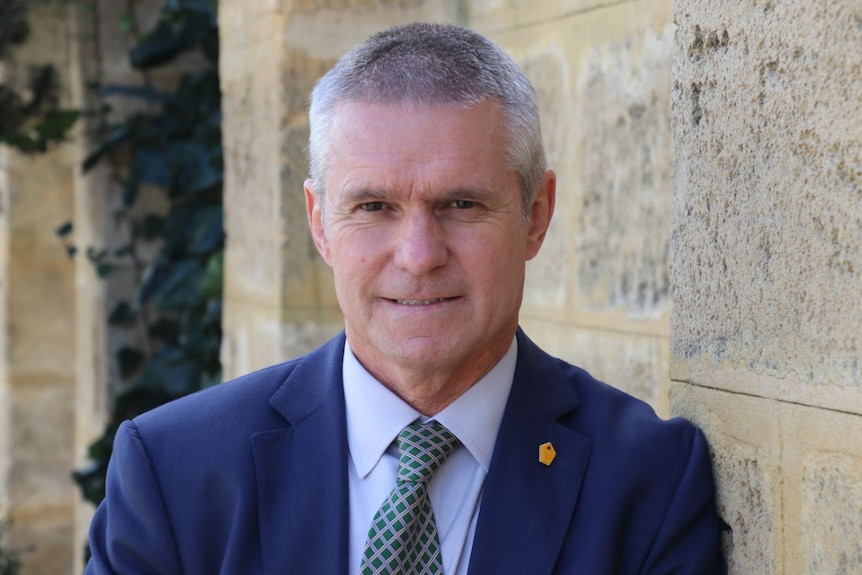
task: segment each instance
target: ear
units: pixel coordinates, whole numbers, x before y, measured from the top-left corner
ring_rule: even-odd
[[[543,242],[552,218],[555,206],[556,175],[553,170],[547,168],[535,193],[531,207],[529,226],[526,239],[526,259],[530,260],[538,254]]]
[[[317,249],[324,261],[331,266],[330,253],[328,243],[322,221],[322,217],[320,201],[318,201],[323,199],[317,196],[314,189],[314,180],[310,179],[306,179],[304,183],[304,191],[305,195],[307,216],[312,236]]]

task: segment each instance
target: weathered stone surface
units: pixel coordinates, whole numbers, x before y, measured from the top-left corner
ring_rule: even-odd
[[[668,381],[667,374],[667,342],[665,338],[608,331],[598,328],[589,328],[531,319],[523,314],[520,323],[528,335],[541,347],[549,353],[585,369],[594,377],[649,403],[662,416],[667,416],[669,412],[667,400]]]
[[[776,401],[736,395],[720,391],[674,382],[671,386],[671,411],[673,415],[686,417],[703,430],[709,441],[717,487],[718,513],[731,528],[723,537],[725,555],[731,575],[754,574],[763,575],[783,573],[782,515],[783,511],[780,406]]]
[[[811,456],[806,463],[802,487],[805,495],[802,508],[801,527],[805,557],[804,572],[813,575],[823,573],[850,575],[857,573],[862,565],[862,469],[862,459],[833,454]]]
[[[67,260],[55,265],[35,265],[31,262],[19,261],[27,255],[22,253],[20,257],[14,257],[9,269],[9,306],[8,327],[10,334],[8,349],[11,377],[26,377],[37,375],[68,376],[70,366],[74,364],[73,327],[74,310],[73,303],[73,263]],[[45,222],[46,233],[52,233],[49,222]],[[58,252],[63,250],[57,246]]]
[[[57,517],[45,516],[36,521],[36,518],[28,519],[24,526],[15,528],[9,539],[10,548],[19,550],[22,566],[21,575],[34,575],[74,573],[80,572],[80,563],[74,564],[70,543],[73,539],[73,530],[65,517]],[[15,526],[25,522],[16,519]]]
[[[783,476],[785,504],[783,516],[788,565],[793,565],[797,573],[816,574],[823,573],[849,575],[858,573],[862,562],[862,442],[862,416],[791,404],[783,404],[780,423],[784,429],[783,454]]]
[[[552,49],[530,54],[519,63],[536,89],[548,166],[554,168],[565,163],[569,155],[569,139],[567,118],[570,112],[567,81],[567,63],[561,51]],[[570,234],[566,231],[565,216],[553,219],[541,252],[529,265],[529,275],[540,281],[531,281],[525,289],[525,303],[532,305],[558,309],[566,305],[566,285],[571,272],[572,253]],[[556,214],[565,214],[569,211],[561,206],[571,201],[570,197],[564,197],[565,191],[561,190],[557,201],[561,204]]]
[[[855,2],[797,0],[788,2],[741,2],[689,1],[677,3],[673,112],[678,160],[675,172],[671,272],[675,292],[672,322],[672,354],[693,370],[736,369],[773,376],[759,379],[763,387],[741,387],[733,377],[715,385],[745,392],[862,413],[862,331],[862,152],[862,126],[858,104],[862,99],[862,8]]]
[[[667,273],[667,255],[669,238],[672,154],[669,113],[670,91],[670,60],[673,32],[669,25],[661,32],[648,31],[641,37],[596,47],[590,50],[579,80],[581,96],[578,108],[583,171],[579,184],[580,216],[574,227],[578,246],[578,285],[581,305],[598,310],[620,308],[635,317],[656,317],[667,311],[669,304],[669,283]]]
[[[314,2],[314,9],[308,2],[306,8],[285,12],[286,19],[283,33],[285,43],[289,50],[298,50],[313,58],[333,63],[346,52],[372,34],[389,27],[416,21],[449,22],[467,23],[463,20],[462,1],[454,0],[394,0],[390,1],[368,0],[349,1],[350,7],[336,6],[345,3],[336,0],[332,2]]]
[[[473,21],[481,21],[486,25],[494,29],[503,29],[509,27],[525,27],[545,22],[561,23],[568,19],[576,19],[582,16],[601,9],[628,2],[638,3],[634,0],[571,0],[547,1],[523,0],[471,0],[465,8]]]
[[[14,382],[10,394],[10,439],[13,447],[9,480],[9,497],[18,506],[25,508],[43,505],[71,505],[76,495],[70,475],[74,461],[74,435],[70,432],[74,427],[75,412],[73,379],[67,375],[63,380],[53,383],[33,381]]]

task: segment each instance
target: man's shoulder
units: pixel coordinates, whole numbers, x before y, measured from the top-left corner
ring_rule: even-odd
[[[634,453],[646,450],[655,454],[655,450],[672,453],[677,449],[687,451],[699,432],[693,424],[684,418],[662,419],[648,403],[596,378],[585,369],[550,355],[536,347],[546,366],[551,366],[558,376],[553,384],[569,388],[577,398],[577,407],[563,419],[566,425],[590,439],[595,449],[617,453],[628,452]]]

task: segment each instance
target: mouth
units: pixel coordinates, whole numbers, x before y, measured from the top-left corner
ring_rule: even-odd
[[[396,299],[390,300],[397,304],[401,305],[410,306],[417,306],[417,307],[433,305],[454,299],[455,298],[433,298],[431,299]]]

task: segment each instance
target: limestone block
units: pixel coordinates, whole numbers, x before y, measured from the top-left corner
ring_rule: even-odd
[[[689,419],[705,432],[710,446],[717,486],[717,505],[719,514],[731,529],[723,535],[725,555],[731,575],[753,574],[764,575],[784,573],[782,530],[782,484],[780,404],[775,401],[733,394],[674,381],[671,385],[671,414]]]
[[[343,329],[343,321],[339,309],[334,306],[284,309],[280,307],[268,307],[236,299],[225,306],[221,355],[223,379],[228,380],[267,366],[294,358],[315,348]]]
[[[4,514],[10,505],[8,499],[10,476],[12,465],[11,419],[11,395],[8,383],[5,379],[0,382],[0,515]]]
[[[68,504],[74,494],[74,489],[70,476],[74,460],[73,437],[70,431],[74,425],[74,407],[71,377],[56,384],[31,382],[13,383],[8,395],[10,402],[10,454],[9,497],[18,506],[24,507],[46,505]]]
[[[554,168],[563,165],[569,156],[569,136],[566,131],[570,107],[567,82],[567,61],[558,46],[526,55],[519,64],[536,89],[548,166]],[[564,182],[558,182],[561,188],[557,199],[558,205],[539,256],[529,263],[529,274],[540,280],[530,283],[529,289],[525,290],[525,300],[528,304],[553,308],[562,308],[566,303],[568,277],[572,274],[571,266],[573,244],[571,236],[567,231],[573,223],[566,220],[571,211],[566,207],[571,201],[570,195],[565,193]]]
[[[623,333],[597,329],[587,329],[582,326],[565,324],[527,317],[522,313],[521,324],[528,336],[547,352],[582,368],[598,379],[649,403],[659,415],[666,417],[668,413],[667,394],[668,385],[667,372],[667,342],[664,338]]]
[[[10,534],[9,543],[11,548],[21,550],[20,557],[22,563],[20,575],[70,574],[79,573],[81,569],[80,564],[73,564],[73,530],[65,521],[43,521],[37,522],[30,522],[25,526],[18,527]],[[79,542],[75,541],[75,545],[80,546]],[[16,526],[21,523],[16,521]]]
[[[858,104],[862,99],[862,9],[857,2],[795,0],[784,2],[726,2],[690,0],[676,3],[677,40],[674,54],[673,117],[677,162],[674,179],[671,279],[674,289],[672,353],[675,379],[718,370],[750,373],[748,377],[717,377],[709,385],[862,414],[862,243],[862,123]]]
[[[40,374],[51,374],[55,376],[67,376],[74,362],[73,325],[69,320],[74,317],[72,263],[67,260],[57,265],[48,266],[28,265],[24,263],[10,266],[8,282],[8,324],[9,334],[8,344],[9,372],[13,377]]]
[[[814,575],[823,573],[847,575],[858,573],[862,562],[862,455],[862,416],[789,404],[782,407],[782,424],[785,431],[784,479],[786,503],[784,519],[789,563],[798,566],[796,572]]]
[[[279,347],[281,310],[276,306],[266,306],[256,303],[239,300],[224,300],[223,331],[220,355],[223,379],[228,380],[286,359],[281,357]]]
[[[282,326],[281,335],[281,355],[285,360],[294,358],[309,352],[318,347],[342,331],[344,327],[340,312],[332,309],[328,314],[314,313],[291,313],[290,316],[296,316],[296,319]]]
[[[533,307],[566,308],[569,317],[573,311],[624,312],[638,324],[645,320],[665,322],[668,306],[666,264],[669,215],[671,148],[667,108],[672,30],[669,26],[669,3],[656,1],[637,5],[625,4],[578,12],[521,26],[510,23],[495,29],[493,14],[474,10],[471,25],[486,33],[514,56],[537,87],[549,162],[558,174],[557,210],[543,250],[530,266],[531,275],[542,280],[529,281],[524,303]],[[505,8],[496,3],[493,9],[505,12]]]
[[[346,52],[374,33],[393,26],[416,21],[457,22],[464,25],[468,24],[462,9],[464,2],[453,0],[331,0],[321,2],[310,0],[281,0],[286,20],[283,36],[288,50],[300,50],[312,57],[332,64]]]
[[[274,126],[282,122],[282,109],[278,101],[280,85],[277,70],[257,74],[231,85],[226,85],[223,105],[225,141],[225,225],[227,236],[226,262],[227,294],[240,293],[245,297],[272,303],[279,301],[280,293],[282,231],[279,180],[280,166],[279,135]]]
[[[59,262],[69,261],[56,236],[55,229],[62,223],[70,220],[73,214],[70,148],[62,147],[42,156],[30,157],[10,151],[5,165],[8,170],[9,185],[6,209],[10,210],[10,247],[14,258],[30,261]]]
[[[623,308],[632,317],[660,317],[669,308],[669,282],[667,272],[670,212],[672,150],[669,113],[670,91],[670,67],[673,30],[669,24],[660,32],[648,31],[639,37],[630,37],[622,42],[600,45],[589,50],[579,79],[581,96],[578,108],[583,172],[579,184],[580,217],[571,227],[577,235],[579,305],[597,310]]]
[[[497,29],[526,26],[542,22],[557,22],[599,10],[606,7],[619,4],[619,0],[566,0],[548,1],[522,0],[473,0],[468,3],[468,8],[471,19],[484,21],[488,26]]]

